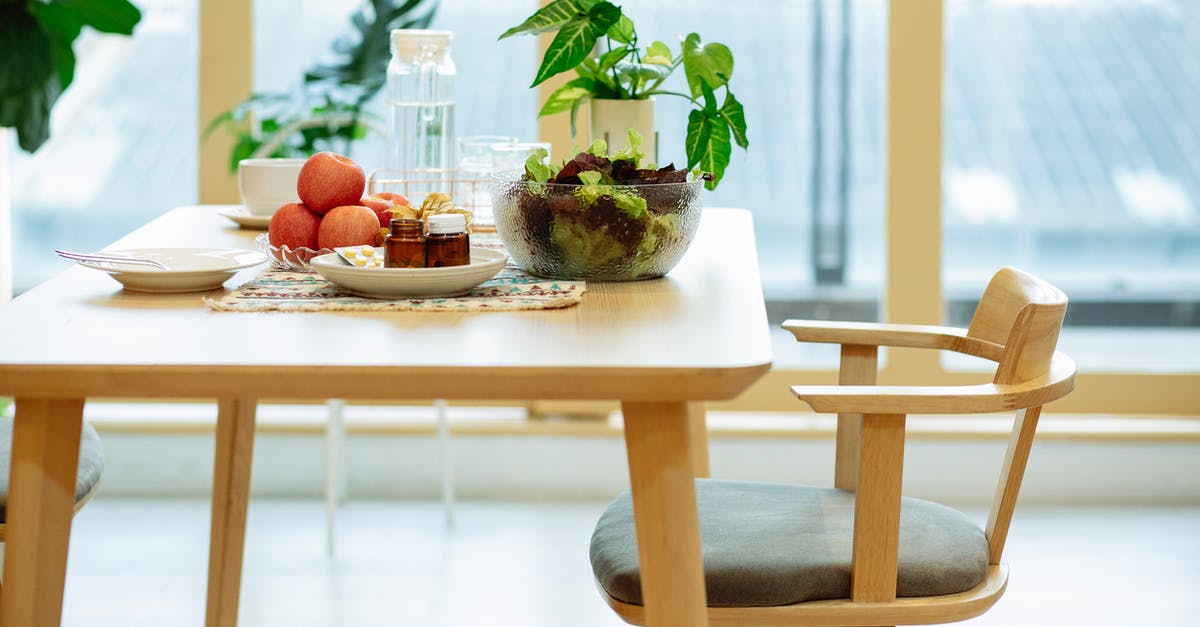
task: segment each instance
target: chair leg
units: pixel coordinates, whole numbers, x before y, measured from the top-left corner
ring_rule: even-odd
[[[455,491],[453,462],[447,412],[447,402],[443,399],[436,399],[434,403],[436,418],[436,426],[441,467],[441,491],[446,517],[446,526],[453,526],[454,520]]]
[[[707,478],[711,477],[705,406],[702,402],[688,403],[688,413],[690,448],[693,470],[695,478]]]
[[[326,438],[326,475],[325,492],[326,540],[327,554],[332,557],[335,551],[335,534],[337,509],[343,493],[343,471],[340,454],[345,435],[344,410],[345,402],[341,399],[328,399],[326,405],[329,411],[325,434]]]

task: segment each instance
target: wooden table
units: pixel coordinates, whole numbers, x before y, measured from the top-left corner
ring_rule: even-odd
[[[705,625],[705,601],[693,477],[708,474],[702,402],[734,398],[769,369],[771,352],[749,213],[736,210],[707,210],[695,242],[681,264],[666,278],[632,283],[589,283],[582,305],[560,310],[483,313],[215,313],[204,307],[200,296],[219,296],[223,291],[173,295],[128,293],[102,272],[74,267],[0,308],[0,395],[17,397],[1,620],[8,627],[60,625],[83,400],[98,397],[213,398],[218,402],[207,618],[209,627],[236,625],[257,399],[608,399],[621,401],[649,623],[655,627]],[[112,248],[187,246],[253,248],[254,232],[237,230],[210,205],[175,209],[117,242]],[[253,278],[261,268],[245,270],[226,283],[227,289]]]

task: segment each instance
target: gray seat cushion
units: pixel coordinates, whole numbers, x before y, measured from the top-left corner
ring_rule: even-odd
[[[708,603],[710,607],[755,607],[785,605],[817,600],[849,598],[853,529],[854,493],[839,490],[782,484],[697,480],[696,485]],[[947,595],[968,590],[983,581],[988,564],[987,542],[981,529],[960,512],[928,501],[906,498],[902,500],[899,551],[898,597]],[[627,490],[614,501],[599,519],[591,541],[591,562],[598,582],[615,600],[642,605],[636,538],[630,495]]]
[[[85,422],[82,429],[78,469],[76,478],[75,495],[76,503],[82,500],[98,483],[104,466],[103,450],[99,436],[91,425]],[[12,450],[12,433],[13,421],[9,419],[0,419],[0,523],[6,521],[7,500],[9,493],[9,473]]]

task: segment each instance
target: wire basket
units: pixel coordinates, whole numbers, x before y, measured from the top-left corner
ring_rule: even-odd
[[[473,213],[472,230],[495,230],[495,222],[492,211],[489,177],[479,178],[481,172],[456,169],[410,171],[379,169],[370,172],[367,184],[368,195],[384,192],[399,193],[406,197],[413,206],[419,207],[427,195],[434,192],[440,192],[449,195],[456,206],[469,210]]]

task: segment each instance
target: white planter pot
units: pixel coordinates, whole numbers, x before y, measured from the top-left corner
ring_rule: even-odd
[[[627,142],[627,130],[632,127],[643,137],[642,149],[648,161],[657,164],[657,135],[654,124],[654,98],[636,100],[590,99],[590,114],[591,140],[605,139],[611,152],[623,149]]]

